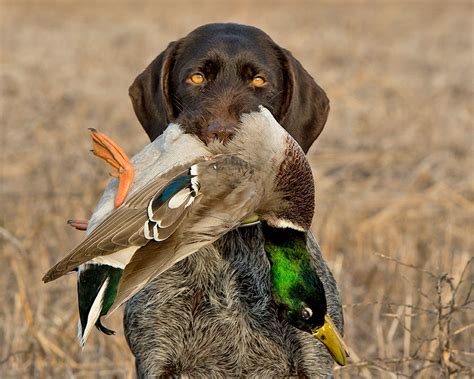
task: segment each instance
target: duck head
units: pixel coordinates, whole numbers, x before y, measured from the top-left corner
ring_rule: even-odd
[[[335,362],[341,365],[346,365],[347,348],[332,321],[327,311],[327,305],[324,287],[315,270],[311,265],[310,258],[306,243],[306,232],[289,228],[284,229],[271,227],[263,223],[262,228],[265,239],[265,249],[271,265],[271,281],[273,298],[278,310],[280,317],[298,329],[311,334],[325,345]]]

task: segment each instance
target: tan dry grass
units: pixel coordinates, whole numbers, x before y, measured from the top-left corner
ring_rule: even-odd
[[[342,2],[317,4],[305,1],[261,3],[242,1],[189,3],[180,1],[146,3],[118,2],[45,2],[13,2],[0,4],[1,30],[1,200],[0,337],[0,377],[133,377],[133,362],[121,333],[121,315],[114,316],[111,323],[120,332],[110,339],[96,333],[82,353],[75,340],[76,306],[74,275],[44,287],[40,279],[45,270],[82,237],[65,225],[66,218],[88,216],[106,181],[104,166],[89,155],[88,126],[106,132],[133,153],[147,142],[135,118],[126,93],[129,83],[170,40],[180,37],[200,24],[215,21],[235,21],[259,26],[296,55],[327,91],[333,105],[327,127],[310,154],[318,189],[314,229],[341,288],[345,307],[347,340],[353,351],[353,364],[337,370],[338,377],[432,377],[472,375],[473,356],[472,265],[466,267],[474,246],[473,113],[473,4],[469,2]]]

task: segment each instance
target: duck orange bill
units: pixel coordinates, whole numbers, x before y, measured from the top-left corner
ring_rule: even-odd
[[[348,349],[342,338],[338,332],[328,313],[325,317],[325,322],[323,326],[312,330],[312,335],[324,344],[327,348],[335,362],[343,367],[346,363],[346,357],[349,357]]]
[[[124,201],[127,196],[134,177],[134,170],[129,159],[121,148],[117,144],[104,134],[90,128],[93,148],[92,153],[105,161],[118,171],[115,173],[111,173],[111,175],[117,177],[119,181],[119,184],[114,204],[115,208],[118,208]]]

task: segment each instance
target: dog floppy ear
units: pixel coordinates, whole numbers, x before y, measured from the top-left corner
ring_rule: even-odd
[[[285,129],[291,134],[306,153],[322,131],[327,120],[329,109],[329,100],[324,91],[314,80],[298,61],[294,58],[290,52],[281,48],[283,71],[285,79],[285,93],[280,122]]]
[[[129,93],[135,113],[142,126],[152,141],[161,134],[172,120],[173,116],[173,107],[169,91],[169,76],[174,63],[178,42],[171,42],[165,50],[153,60],[149,66],[138,76],[129,88]]]

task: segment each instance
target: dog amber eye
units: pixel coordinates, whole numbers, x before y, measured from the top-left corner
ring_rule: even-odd
[[[195,73],[191,75],[189,79],[192,84],[199,85],[203,83],[204,79],[204,75],[200,73]]]
[[[260,76],[255,76],[252,81],[251,84],[256,87],[262,87],[266,82],[264,78]]]

